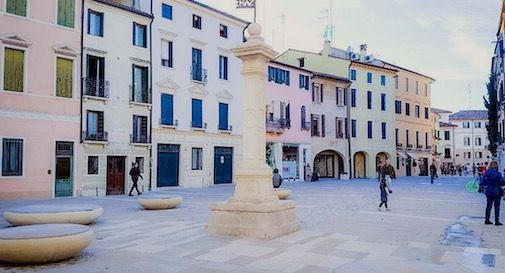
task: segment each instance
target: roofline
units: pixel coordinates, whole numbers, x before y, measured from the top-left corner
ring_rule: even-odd
[[[219,14],[229,18],[237,21],[246,25],[252,23],[250,22],[245,20],[230,14],[213,7],[195,0],[185,0],[188,2],[193,3],[199,6],[207,9],[211,11]]]
[[[384,63],[406,71],[412,73],[429,79],[433,81],[433,82],[437,81],[435,79],[431,77],[417,72],[394,64],[381,60]]]
[[[330,79],[347,83],[351,83],[351,81],[349,79],[333,75],[324,73],[314,72],[312,74],[312,78],[319,78]]]
[[[398,70],[376,65],[365,63],[363,62],[350,60],[351,62],[351,64],[356,64],[363,65],[375,68],[380,69],[386,70],[394,73],[398,72]]]
[[[439,113],[452,113],[451,111],[447,110],[440,109],[438,108],[433,108],[432,106],[431,110],[432,108],[432,112]]]
[[[139,10],[133,8],[122,4],[107,0],[91,0],[91,1],[99,3],[113,7],[129,12],[142,16],[152,19],[154,19],[154,17],[152,14]],[[151,13],[152,11],[152,6],[151,8]]]
[[[294,69],[302,71],[313,74],[313,71],[306,69],[298,67],[293,65],[278,61],[275,59],[274,59],[269,62],[271,63],[279,65],[288,67]]]

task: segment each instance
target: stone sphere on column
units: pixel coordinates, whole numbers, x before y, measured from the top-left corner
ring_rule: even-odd
[[[249,35],[254,36],[258,36],[260,35],[262,30],[260,24],[256,23],[251,23],[247,29]]]

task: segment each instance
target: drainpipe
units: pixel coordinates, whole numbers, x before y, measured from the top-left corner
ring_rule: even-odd
[[[346,131],[347,130],[348,151],[349,171],[349,178],[354,178],[352,162],[353,162],[352,158],[351,143],[351,135],[352,133],[350,129],[352,125],[350,124],[352,123],[351,116],[351,95],[349,87],[353,84],[351,83],[353,82],[349,83],[347,88],[348,93],[347,100],[347,121],[348,119]],[[349,63],[348,74],[348,79],[350,79],[350,74],[352,62]]]
[[[152,52],[152,27],[154,18],[153,9],[153,0],[151,0],[150,3],[150,9],[152,18],[151,18],[149,30],[149,57],[150,65],[149,63],[150,75],[150,80],[151,102],[151,108],[149,113],[150,117],[149,118],[150,122],[149,127],[150,125],[149,143],[151,143],[151,147],[149,150],[149,183],[148,190],[151,191],[152,189],[152,159],[153,155],[152,136],[153,120],[152,122],[153,116],[152,112],[153,110],[153,90],[152,86],[153,86]]]
[[[245,31],[249,26],[251,23],[247,23],[247,24],[244,28],[242,32],[243,38],[243,42],[246,42],[247,40],[245,36]]]
[[[84,0],[82,0],[81,3],[81,28],[80,49],[81,52],[80,57],[80,61],[81,69],[79,77],[80,77],[80,122],[79,137],[80,143],[83,143],[83,90],[84,92],[83,87],[84,87],[83,80],[83,73],[84,69],[83,58],[84,60],[83,53],[83,48],[84,26]]]

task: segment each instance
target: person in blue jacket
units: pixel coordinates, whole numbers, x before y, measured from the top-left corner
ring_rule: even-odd
[[[499,226],[503,224],[499,220],[500,206],[500,202],[503,195],[503,186],[505,186],[505,182],[501,174],[498,170],[498,164],[495,160],[490,163],[490,168],[485,172],[480,182],[480,190],[483,191],[487,199],[487,203],[485,215],[485,224],[488,225],[494,224],[490,221],[491,208],[494,206],[495,218],[495,225]]]

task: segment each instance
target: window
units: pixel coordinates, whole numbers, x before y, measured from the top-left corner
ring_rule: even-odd
[[[335,125],[336,131],[335,131],[337,140],[338,139],[340,139],[344,137],[344,131],[343,126],[344,120],[339,118],[335,118]]]
[[[74,4],[75,6],[75,0],[58,0],[58,7],[57,24],[63,26],[70,27],[68,28],[73,28],[74,26],[74,19],[75,9]]]
[[[415,117],[418,118],[420,117],[420,107],[419,105],[415,105]]]
[[[428,84],[425,84],[424,92],[424,96],[426,96],[427,98],[428,94]]]
[[[305,66],[304,64],[305,58],[300,58],[298,59],[299,63],[299,67],[301,68]]]
[[[419,131],[416,131],[416,147],[417,149],[420,145],[419,138]]]
[[[192,80],[197,81],[203,81],[203,76],[202,57],[202,50],[194,48],[192,48],[192,70],[191,68],[192,74]]]
[[[426,147],[424,148],[428,149],[429,143],[429,136],[428,132],[425,132],[425,143]]]
[[[144,173],[144,157],[136,157],[135,159],[135,163],[136,162],[139,169],[140,173]]]
[[[219,79],[222,79],[227,80],[228,78],[228,57],[223,56],[219,56]]]
[[[319,127],[319,116],[315,115],[311,115],[311,136],[320,136]]]
[[[104,113],[99,111],[89,111],[88,109],[87,114],[87,123],[86,127],[87,131],[85,133],[85,140],[100,141],[106,141],[106,135],[104,131]]]
[[[470,128],[470,122],[463,122],[463,128]]]
[[[386,85],[386,76],[385,75],[381,75],[381,85],[384,86]]]
[[[2,139],[2,176],[23,176],[23,139],[7,138]]]
[[[167,19],[172,20],[172,13],[173,11],[172,6],[164,3],[162,3],[162,17]]]
[[[317,84],[313,83],[312,86],[312,101],[317,103],[321,103],[323,101],[322,94],[323,85],[321,84]]]
[[[387,139],[387,129],[386,124],[387,123],[383,122],[381,124],[381,133],[382,139],[385,139],[383,140]]]
[[[219,31],[221,37],[228,38],[228,30],[227,26],[220,24]]]
[[[219,122],[218,126],[219,130],[229,130],[228,121],[228,104],[224,103],[219,103]]]
[[[200,16],[193,14],[193,28],[201,29],[202,27],[202,18]]]
[[[4,53],[4,85],[3,89],[10,91],[23,92],[24,88],[24,51],[10,48],[5,48]]]
[[[477,146],[481,146],[482,144],[482,139],[480,137],[476,137],[478,138],[475,138],[475,145]]]
[[[336,87],[336,104],[337,106],[341,106],[345,105],[345,90],[342,88]]]
[[[409,79],[407,78],[405,78],[406,82],[405,85],[406,83],[406,90],[408,93],[409,89]]]
[[[165,67],[173,67],[173,42],[171,41],[162,40],[161,43],[161,65]]]
[[[373,125],[372,121],[368,121],[367,124],[367,126],[368,138],[371,139],[373,138]]]
[[[481,128],[481,122],[474,122],[474,128]]]
[[[89,9],[88,12],[88,34],[95,36],[98,36],[103,37],[103,13],[102,13]]]
[[[61,58],[57,57],[56,82],[56,96],[68,98],[72,98],[73,88],[72,89],[73,83],[73,61],[68,59]]]
[[[420,82],[416,81],[416,94],[419,94],[419,83]]]
[[[173,112],[173,95],[169,94],[161,94],[161,124],[164,125],[174,125]]]
[[[268,68],[268,81],[273,81],[276,83],[281,84],[285,84],[288,86],[290,85],[289,72],[289,71],[274,67],[270,66]]]
[[[140,24],[134,23],[133,24],[133,45],[141,47],[147,47],[147,39],[146,26]]]
[[[321,136],[324,137],[325,137],[325,115],[321,115]]]
[[[481,159],[482,157],[482,152],[475,152],[475,158],[477,158]]]
[[[397,100],[395,102],[395,113],[397,114],[401,114],[402,112],[402,105],[401,101]]]
[[[444,151],[444,158],[451,158],[451,149],[449,148],[445,148]]]
[[[430,108],[426,107],[424,109],[424,115],[425,119],[429,119],[429,109]]]
[[[192,120],[191,127],[196,128],[201,128],[203,127],[202,120],[202,100],[196,99],[192,99]]]
[[[398,147],[399,141],[399,130],[397,127],[395,130],[395,142],[397,147]]]
[[[463,153],[464,155],[465,160],[466,159],[470,159],[471,157],[471,152],[465,152]]]
[[[357,136],[357,120],[353,119],[351,121],[351,137],[356,138]]]
[[[406,144],[408,149],[410,145],[410,136],[409,132],[410,134],[409,130],[406,130]]]
[[[105,60],[103,57],[99,57],[91,55],[87,55],[86,70],[86,77],[84,80],[84,89],[85,95],[91,96],[102,97],[108,97],[108,94],[106,92],[106,84],[104,76],[105,67]]]
[[[464,137],[464,146],[470,146],[470,138],[468,137]]]
[[[147,116],[143,116],[135,115],[133,117],[133,130],[131,139],[131,143],[147,143],[149,142],[148,135],[148,121]]]
[[[6,12],[8,13],[26,17],[27,15],[27,0],[7,0],[6,5]]]
[[[355,81],[357,78],[357,71],[353,69],[351,69],[351,80]]]
[[[351,89],[351,105],[352,107],[356,107],[356,89]]]
[[[381,96],[381,109],[382,111],[386,111],[386,94],[382,93]]]
[[[133,65],[133,85],[131,97],[131,101],[142,103],[150,103],[150,97],[148,85],[148,68],[140,66]]]
[[[405,103],[405,114],[408,116],[410,116],[410,103]]]
[[[303,129],[307,129],[309,128],[307,124],[306,123],[306,110],[305,106],[301,106],[301,127],[299,128]]]
[[[368,109],[372,109],[372,93],[371,91],[367,91],[367,107]]]
[[[448,141],[449,139],[450,141],[450,131],[444,131],[444,140]]]
[[[192,148],[192,170],[202,170],[203,168],[203,149],[201,148]]]
[[[302,89],[309,90],[309,76],[300,74],[299,77],[299,88]]]
[[[372,83],[373,75],[371,72],[367,72],[367,83],[371,83],[370,84]]]
[[[88,167],[87,174],[91,175],[94,174],[98,174],[99,172],[99,157],[97,156],[88,156]]]
[[[345,118],[344,121],[344,135],[346,139],[349,137],[348,130],[348,118]]]

